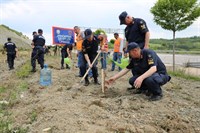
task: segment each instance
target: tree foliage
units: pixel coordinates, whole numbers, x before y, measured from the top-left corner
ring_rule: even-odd
[[[94,33],[95,35],[104,34],[106,35],[106,32],[105,31],[101,29],[97,29]]]
[[[200,4],[196,2],[198,1],[196,0],[158,0],[156,4],[151,8],[151,12],[154,16],[154,21],[164,29],[174,31],[174,32],[183,30],[185,29],[193,23],[200,15]]]

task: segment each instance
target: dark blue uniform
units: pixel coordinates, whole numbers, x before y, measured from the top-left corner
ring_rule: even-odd
[[[127,39],[128,43],[135,42],[139,45],[142,50],[144,48],[145,40],[145,36],[146,32],[148,32],[149,31],[145,21],[139,18],[133,18],[134,23],[130,25],[128,25],[125,29],[125,33],[126,41]]]
[[[152,50],[148,49],[144,49],[142,50],[141,51],[141,59],[135,59],[131,58],[130,64],[127,67],[127,69],[132,69],[133,77],[129,79],[129,83],[133,86],[134,83],[136,79],[147,71],[153,66],[156,66],[158,71],[149,77],[143,80],[142,84],[140,89],[145,90],[147,90],[154,95],[162,95],[162,91],[160,86],[165,84],[166,83],[170,80],[170,76],[168,76],[165,65],[163,63],[156,53]]]
[[[34,41],[34,46],[31,57],[31,63],[34,71],[36,67],[36,59],[37,59],[39,64],[40,64],[41,69],[43,68],[44,64],[44,50],[43,46],[45,45],[45,38],[41,35],[36,35],[35,37],[34,35],[33,43]]]
[[[83,41],[82,46],[82,53],[84,54],[88,54],[88,56],[90,60],[91,64],[95,58],[96,57],[98,53],[97,54],[98,49],[98,45],[100,41],[95,35],[93,39],[91,42],[86,39]],[[87,61],[84,59],[86,58],[84,58],[82,63],[80,65],[81,75],[84,75],[86,73],[87,65]],[[97,82],[98,73],[96,65],[97,65],[97,61],[96,64],[95,62],[92,68],[92,72],[93,76],[95,82]],[[85,79],[86,80],[88,80],[88,74]]]
[[[63,67],[64,63],[64,58],[67,58],[69,56],[67,52],[67,48],[69,48],[70,52],[71,51],[73,47],[72,48],[72,44],[65,44],[61,50],[61,69],[64,69],[64,65]],[[69,67],[66,63],[66,68],[70,68]]]
[[[12,69],[14,69],[14,60],[16,56],[16,50],[15,49],[17,48],[15,44],[16,43],[10,42],[8,42],[4,44],[4,49],[6,49],[7,53],[7,60],[10,71]]]

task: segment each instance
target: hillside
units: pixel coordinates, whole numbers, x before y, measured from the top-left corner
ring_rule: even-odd
[[[196,36],[192,37],[184,38],[176,38],[175,41],[175,46],[176,50],[193,51],[200,51],[200,37]],[[152,49],[157,50],[172,50],[173,44],[173,39],[151,39],[150,41],[150,45]]]
[[[12,38],[12,42],[14,42],[17,46],[19,48],[28,49],[32,48],[30,47],[31,41],[28,37],[27,37],[22,34],[22,33],[15,30],[11,29],[8,27],[4,25],[0,25],[0,47],[1,49],[3,45],[6,41],[7,43],[7,38],[10,37]]]

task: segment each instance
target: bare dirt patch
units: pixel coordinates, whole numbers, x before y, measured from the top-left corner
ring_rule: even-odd
[[[200,132],[200,101],[199,97],[200,93],[200,83],[198,82],[187,80],[180,78],[172,77],[171,81],[163,87],[164,96],[162,100],[154,102],[149,102],[147,96],[141,94],[137,95],[130,91],[127,91],[126,88],[129,87],[128,80],[132,74],[129,74],[119,80],[103,94],[101,91],[101,86],[94,85],[91,78],[91,84],[87,87],[84,86],[74,87],[74,85],[80,82],[81,78],[75,77],[78,73],[78,68],[60,70],[60,57],[56,56],[46,56],[46,62],[50,67],[52,71],[52,85],[47,87],[41,87],[39,84],[39,64],[38,67],[38,71],[23,79],[28,85],[28,89],[19,95],[15,101],[19,101],[10,108],[9,107],[10,116],[13,120],[13,127],[19,127],[28,128],[28,132],[33,133],[41,133],[43,129],[50,128],[52,133],[92,132],[100,133],[113,132],[152,133],[162,132],[179,133],[179,132],[196,133]],[[27,60],[27,56],[23,56],[16,60],[16,69],[12,71],[8,71],[6,63],[3,63],[3,56],[1,56],[0,74],[1,86],[12,86],[13,82],[18,82],[18,78],[14,76],[17,69],[19,67]],[[108,68],[107,73],[108,77],[118,72],[110,72]]]

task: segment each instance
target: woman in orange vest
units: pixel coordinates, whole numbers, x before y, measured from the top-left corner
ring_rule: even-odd
[[[104,68],[104,71],[107,67],[107,60],[106,59],[108,51],[108,45],[107,36],[105,35],[99,35],[98,37],[100,41],[100,45],[101,55],[100,53],[101,60],[101,64],[103,70]]]

